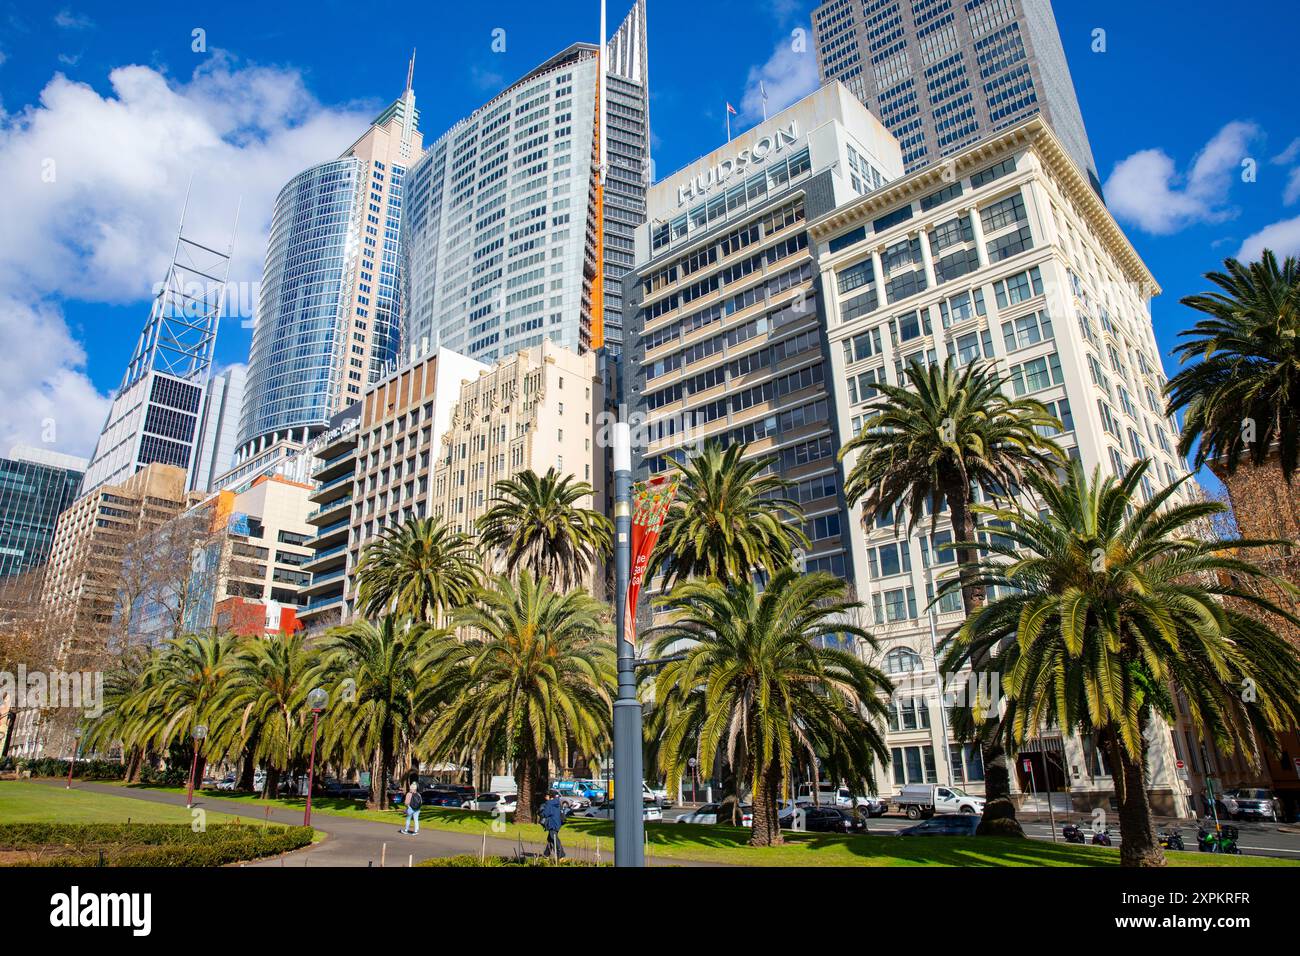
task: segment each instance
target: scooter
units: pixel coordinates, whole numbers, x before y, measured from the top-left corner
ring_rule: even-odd
[[[1087,843],[1083,832],[1077,824],[1073,823],[1066,823],[1062,829],[1062,836],[1067,843],[1079,844],[1082,845]]]
[[[1197,839],[1199,852],[1204,852],[1240,855],[1241,851],[1237,844],[1239,833],[1238,828],[1228,824],[1216,825],[1206,822],[1198,828]]]
[[[1167,832],[1162,830],[1158,833],[1159,843],[1162,849],[1179,850],[1185,850],[1185,845],[1178,828],[1170,828]]]
[[[1112,840],[1107,827],[1099,831],[1094,831],[1091,842],[1096,846],[1112,846]]]

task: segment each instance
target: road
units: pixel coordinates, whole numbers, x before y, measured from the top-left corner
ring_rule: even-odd
[[[1300,860],[1300,825],[1235,822],[1241,834],[1238,841],[1244,855],[1267,856]],[[868,831],[872,833],[891,834],[915,823],[901,816],[888,815],[869,820]],[[1052,828],[1044,812],[1041,823],[1036,816],[1020,820],[1027,836],[1034,839],[1052,840]],[[1058,815],[1056,822],[1057,838],[1061,840],[1060,829],[1067,822],[1073,822],[1090,835],[1091,819],[1073,814],[1068,816]],[[1188,850],[1196,851],[1196,824],[1191,821],[1183,821],[1177,825]],[[690,811],[691,807],[675,807],[664,811],[664,821],[674,821]],[[1111,823],[1110,830],[1114,845],[1119,846],[1118,818]]]

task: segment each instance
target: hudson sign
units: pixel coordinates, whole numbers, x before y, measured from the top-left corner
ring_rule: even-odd
[[[699,198],[715,187],[723,184],[734,176],[742,176],[749,167],[761,164],[770,156],[795,143],[798,138],[796,123],[792,121],[784,128],[779,128],[761,137],[750,146],[739,151],[735,156],[724,159],[703,173],[692,177],[678,187],[678,204],[682,205]]]

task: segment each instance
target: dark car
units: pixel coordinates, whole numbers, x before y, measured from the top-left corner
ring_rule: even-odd
[[[980,822],[980,816],[973,814],[954,814],[932,817],[916,825],[904,828],[897,833],[901,836],[974,836]]]
[[[803,828],[810,832],[851,833],[867,833],[867,827],[861,814],[853,813],[845,809],[836,807],[809,807],[804,809]]]
[[[1220,799],[1216,802],[1221,816],[1226,816],[1238,820],[1246,820],[1250,819],[1276,821],[1280,819],[1279,802],[1271,790],[1256,788],[1238,788],[1223,793]]]
[[[425,806],[460,808],[467,797],[446,789],[430,789],[421,792],[422,801]]]

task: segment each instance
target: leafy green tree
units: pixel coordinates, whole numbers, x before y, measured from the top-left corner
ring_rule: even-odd
[[[691,580],[681,583],[657,602],[669,612],[669,622],[651,629],[655,656],[685,655],[664,665],[655,682],[655,729],[662,735],[656,752],[671,789],[676,786],[690,757],[698,755],[703,766],[712,767],[719,750],[737,777],[752,788],[754,811],[750,845],[764,846],[782,843],[777,803],[797,761],[821,759],[826,772],[862,785],[864,792],[874,791],[873,761],[887,762],[888,752],[881,729],[891,684],[885,675],[839,644],[855,638],[874,645],[872,635],[852,622],[858,603],[846,601],[844,584],[825,572],[802,575],[789,567],[779,570],[761,593],[752,581]]]
[[[1207,540],[1203,524],[1223,506],[1213,502],[1179,503],[1172,484],[1143,504],[1137,493],[1150,462],[1135,463],[1120,480],[1094,472],[1090,481],[1076,462],[1064,483],[1038,473],[1026,476],[1029,487],[1046,508],[1043,512],[1019,503],[976,509],[1007,524],[975,570],[982,584],[998,589],[996,598],[974,611],[955,632],[943,668],[949,674],[972,662],[983,661],[997,670],[1009,702],[1003,732],[1013,746],[1053,724],[1094,735],[1116,769],[1122,863],[1131,866],[1162,866],[1165,859],[1153,832],[1146,776],[1149,725],[1156,714],[1174,719],[1170,688],[1180,692],[1197,733],[1229,751],[1239,747],[1250,754],[1252,730],[1269,746],[1300,720],[1300,656],[1267,622],[1242,611],[1247,606],[1296,624],[1296,619],[1259,596],[1248,585],[1265,574],[1238,555],[1268,542]]]
[[[146,678],[147,691],[142,700],[133,736],[144,746],[150,746],[159,751],[167,751],[173,744],[192,747],[194,730],[200,725],[210,726],[216,714],[215,705],[232,660],[235,638],[230,635],[205,634],[201,635],[182,635],[164,642],[155,653]],[[195,779],[201,780],[207,758],[221,754],[205,743],[196,766]]]

